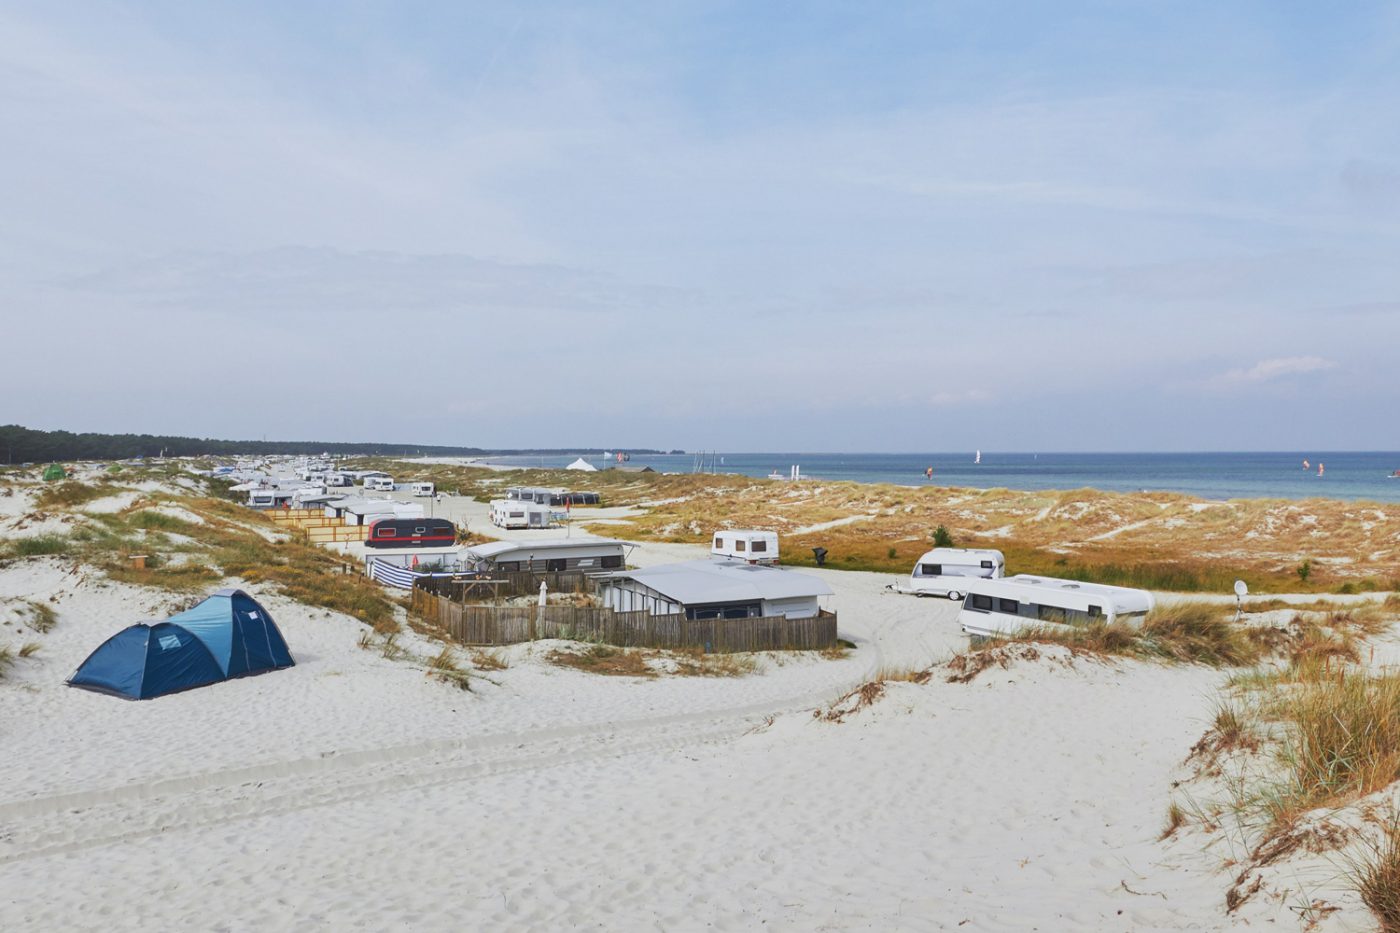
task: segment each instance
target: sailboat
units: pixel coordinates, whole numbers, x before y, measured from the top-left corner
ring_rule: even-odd
[[[980,450],[977,450],[975,456],[975,464],[980,464],[981,460],[981,454]]]

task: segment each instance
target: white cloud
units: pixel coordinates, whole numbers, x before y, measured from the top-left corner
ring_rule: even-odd
[[[1337,365],[1335,361],[1315,356],[1297,356],[1293,357],[1281,357],[1262,360],[1251,367],[1235,369],[1227,372],[1221,377],[1221,381],[1229,383],[1263,383],[1283,378],[1328,370],[1333,368]]]

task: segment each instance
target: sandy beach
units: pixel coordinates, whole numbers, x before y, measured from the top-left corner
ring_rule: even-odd
[[[1,641],[39,640],[41,651],[12,665],[1,684],[0,923],[6,930],[109,929],[135,925],[206,929],[729,929],[1208,930],[1259,926],[1306,929],[1296,906],[1315,897],[1342,909],[1317,916],[1319,930],[1372,929],[1373,922],[1326,853],[1273,865],[1265,886],[1230,913],[1225,902],[1237,853],[1203,828],[1160,839],[1174,782],[1198,779],[1188,760],[1214,715],[1213,698],[1229,675],[1218,668],[1081,657],[1052,645],[957,683],[942,664],[968,646],[955,621],[957,604],[889,593],[890,574],[820,569],[853,650],[837,660],[809,653],[759,655],[754,672],[735,678],[599,676],[550,664],[555,641],[493,650],[503,669],[476,671],[467,692],[428,677],[424,663],[442,646],[405,627],[394,656],[363,644],[368,629],[359,619],[288,599],[273,584],[248,585],[283,630],[297,666],[140,703],[64,687],[65,676],[116,628],[189,605],[189,596],[121,582],[60,556],[12,559],[0,567]],[[163,508],[157,482],[40,519],[30,512],[31,487],[8,497],[4,534],[14,537],[92,522],[106,509]],[[632,560],[646,566],[704,554],[695,545],[645,543]],[[41,636],[25,630],[23,600],[50,605],[57,621]],[[849,692],[894,672],[931,671],[924,683],[890,680],[869,703]],[[484,529],[484,504],[454,496],[436,507]]]

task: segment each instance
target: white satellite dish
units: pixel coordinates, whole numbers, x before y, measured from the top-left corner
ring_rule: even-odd
[[[1248,595],[1248,587],[1244,580],[1237,580],[1234,585],[1234,590],[1235,594],[1238,598],[1242,598]]]

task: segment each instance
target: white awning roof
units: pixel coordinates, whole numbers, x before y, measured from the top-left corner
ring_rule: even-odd
[[[684,605],[790,599],[833,595],[830,588],[821,578],[780,568],[729,561],[696,560],[630,571],[616,575],[616,579],[630,579]]]

